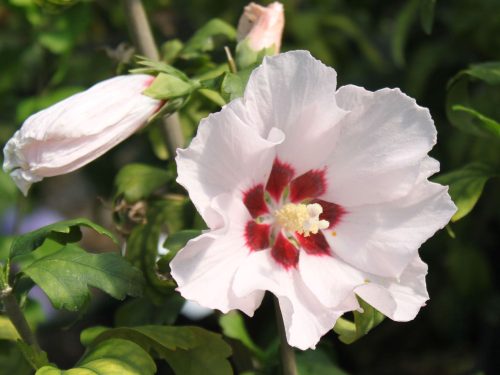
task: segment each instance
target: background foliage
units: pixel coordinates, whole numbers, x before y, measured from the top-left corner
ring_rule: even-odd
[[[305,49],[338,71],[339,85],[353,83],[373,90],[385,87],[399,87],[421,105],[429,107],[438,130],[438,143],[431,155],[441,161],[442,174],[436,179],[451,186],[450,192],[460,209],[450,225],[423,246],[420,253],[429,266],[428,284],[431,300],[414,321],[400,325],[387,319],[365,337],[351,345],[344,345],[333,332],[323,339],[317,351],[298,354],[300,374],[492,374],[500,368],[500,293],[499,288],[500,196],[500,2],[493,0],[413,0],[397,1],[285,0],[286,22],[283,50]],[[86,306],[84,313],[54,312],[41,292],[29,294],[43,303],[29,302],[27,315],[31,325],[37,326],[41,345],[48,352],[50,361],[62,368],[87,365],[98,358],[115,358],[122,367],[135,366],[123,354],[154,349],[156,363],[142,357],[144,373],[167,373],[180,364],[162,362],[186,332],[172,334],[172,343],[152,343],[149,324],[194,324],[188,317],[178,314],[183,302],[172,290],[172,280],[157,277],[168,272],[168,256],[157,260],[157,245],[163,232],[174,233],[167,247],[174,250],[198,232],[179,231],[186,227],[201,229],[203,225],[182,192],[173,182],[176,168],[168,160],[156,126],[152,126],[78,172],[49,179],[35,186],[28,200],[21,197],[6,175],[0,173],[0,259],[6,259],[12,234],[34,229],[61,218],[88,217],[115,232],[121,243],[128,236],[127,258],[145,274],[145,296],[120,303],[96,291],[89,303],[88,286],[68,284],[82,297],[73,306]],[[131,68],[133,56],[121,3],[114,1],[62,1],[4,0],[0,5],[0,141],[3,145],[28,115],[94,83]],[[145,4],[166,60],[172,60],[178,46],[215,16],[235,26],[245,3],[240,1],[176,0],[145,0]],[[196,324],[223,334],[234,349],[232,363],[238,374],[249,368],[249,352],[261,361],[273,364],[276,347],[272,304],[267,299],[253,320],[242,320],[241,315],[210,315]],[[30,373],[29,366],[11,340],[14,335],[0,319],[0,374]],[[217,100],[196,92],[181,111],[184,133],[192,137],[199,119],[218,109]],[[210,61],[225,62],[221,47],[209,56],[198,52],[192,60],[176,60],[176,64],[190,74],[199,74],[204,68],[217,69]],[[118,250],[110,239],[86,230],[82,246],[98,253]],[[71,249],[67,256],[81,252],[72,242],[58,240],[33,251],[56,257],[61,245]],[[28,259],[20,267],[27,275],[48,282],[39,265],[44,259]],[[80,341],[80,332],[91,325],[130,327],[91,333]],[[103,290],[114,296],[136,295],[132,287],[123,284],[119,290]],[[105,267],[108,254],[87,255],[87,262]],[[98,271],[88,279],[91,287],[104,281]],[[129,176],[139,174],[150,183],[134,185]],[[90,337],[96,340],[93,351],[81,358]],[[64,297],[48,295],[57,307],[65,304]],[[59,374],[59,370],[47,367],[40,374]],[[235,47],[229,31],[223,44]],[[136,270],[125,267],[122,271],[136,277]],[[204,343],[214,340],[226,350],[215,338],[203,336]],[[184,349],[195,354],[196,343]],[[136,345],[122,338],[137,337]],[[207,360],[204,353],[197,353],[199,361]],[[216,366],[226,366],[222,356]],[[275,342],[267,348],[261,344]]]

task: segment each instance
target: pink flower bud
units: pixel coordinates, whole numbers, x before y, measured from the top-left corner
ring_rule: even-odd
[[[26,195],[31,185],[47,177],[69,173],[87,164],[97,158],[141,128],[153,114],[159,110],[162,102],[141,94],[152,83],[154,77],[148,75],[139,74],[135,75],[119,76],[101,82],[82,92],[74,95],[56,104],[29,117],[4,147],[4,171],[8,172],[22,192]]]
[[[275,2],[265,7],[252,2],[246,6],[238,24],[238,41],[247,39],[252,49],[257,51],[274,46],[276,54],[279,53],[284,25],[285,22],[283,5],[279,2]]]

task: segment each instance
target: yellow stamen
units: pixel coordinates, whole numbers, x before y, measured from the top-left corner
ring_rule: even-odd
[[[319,230],[328,228],[329,224],[328,220],[320,220],[319,217],[323,211],[322,206],[316,203],[312,204],[298,204],[288,203],[275,212],[276,221],[286,230],[304,235],[306,237],[311,234],[317,234]]]

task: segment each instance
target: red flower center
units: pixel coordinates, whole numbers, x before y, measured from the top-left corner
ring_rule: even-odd
[[[319,204],[323,210],[319,215],[319,220],[328,222],[327,230],[332,230],[346,212],[343,207],[319,198],[328,190],[325,175],[326,169],[318,170],[310,170],[296,178],[294,169],[288,164],[275,159],[269,178],[265,186],[261,184],[256,185],[247,190],[243,195],[243,201],[253,219],[246,224],[245,231],[245,241],[251,251],[257,251],[270,248],[273,259],[280,265],[287,269],[297,267],[301,248],[309,254],[321,256],[332,255],[331,249],[322,231],[318,230],[310,233],[306,232],[288,230],[275,219],[274,213],[278,212],[283,206],[292,204],[297,205],[310,205]]]

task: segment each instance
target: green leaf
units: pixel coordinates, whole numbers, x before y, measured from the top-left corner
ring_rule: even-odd
[[[123,195],[125,199],[128,203],[134,203],[140,200],[148,197],[156,190],[167,183],[171,177],[167,170],[162,169],[143,164],[133,163],[127,165],[120,170],[115,179],[116,196]]]
[[[343,318],[338,319],[333,329],[339,336],[340,341],[346,344],[351,344],[361,338],[378,325],[384,320],[385,316],[370,305],[358,297],[358,299],[360,306],[363,310],[363,312],[354,311],[354,323],[348,320]]]
[[[243,96],[246,85],[250,76],[252,69],[248,70],[241,70],[236,74],[227,72],[221,82],[221,94],[224,99],[228,102]]]
[[[456,205],[458,209],[450,221],[454,222],[459,220],[468,214],[474,207],[482,193],[485,183],[491,178],[499,175],[492,166],[482,163],[471,163],[462,168],[439,176],[434,181],[445,185],[449,185],[449,194]]]
[[[90,228],[100,234],[108,237],[118,244],[118,242],[112,233],[106,229],[84,218],[78,218],[80,219],[75,219],[56,223],[46,226],[34,231],[16,237],[12,244],[10,251],[10,257],[14,259],[16,257],[27,254],[39,247],[47,237],[62,244],[77,242],[81,239],[81,232],[80,227],[82,226]]]
[[[250,336],[245,326],[244,320],[241,314],[238,311],[234,310],[222,315],[221,315],[219,319],[219,323],[222,329],[223,334],[228,337],[239,341],[247,348],[256,355],[260,358],[264,358],[265,356],[264,352],[256,345]]]
[[[461,117],[462,115],[461,121],[467,121],[467,126],[466,131],[473,132],[478,135],[483,136],[493,136],[500,139],[500,123],[478,112],[473,109],[458,104],[452,106],[451,110],[456,112],[460,112]]]
[[[51,366],[47,366],[43,367],[36,372],[36,375],[109,375],[113,374],[120,375],[152,375],[156,373],[156,365],[150,356],[138,345],[130,341],[117,338],[114,338],[101,342],[90,350],[78,363],[75,368],[68,370],[60,370]]]
[[[126,295],[137,296],[141,295],[143,283],[142,274],[118,254],[111,253],[91,254],[72,244],[68,244],[58,249],[52,248],[48,249],[43,247],[24,257],[21,267],[21,272],[30,277],[48,296],[55,308],[75,311],[84,306],[90,297],[89,286],[98,288],[118,299],[124,299]]]
[[[309,350],[301,352],[298,352],[296,357],[297,363],[297,367],[298,375],[347,375],[347,373],[339,368],[323,350],[319,349],[320,350]]]
[[[474,107],[483,105],[485,100],[476,99],[474,105],[472,102],[475,97],[470,95],[469,84],[474,81],[480,81],[490,85],[496,85],[500,84],[500,62],[489,62],[487,63],[477,64],[471,65],[469,69],[462,71],[450,80],[448,87],[448,91],[446,101],[446,110],[447,116],[450,122],[464,132],[488,139],[500,140],[500,123],[496,120],[482,113]]]
[[[473,64],[469,67],[470,68],[460,73],[462,74],[466,74],[472,77],[478,78],[482,81],[486,82],[487,84],[494,85],[500,84],[500,62],[495,61],[493,62],[488,62],[476,64]]]
[[[199,83],[195,81],[189,81],[183,80],[174,75],[164,73],[160,73],[153,82],[143,93],[155,99],[164,100],[185,96],[191,93],[199,87]]]
[[[433,26],[434,20],[434,15],[436,0],[420,0],[420,20],[422,28],[427,34],[431,34]]]
[[[236,31],[233,26],[219,19],[212,19],[198,30],[186,43],[180,54],[182,58],[188,59],[196,57],[201,53],[211,51],[215,48],[217,39],[228,40],[234,40],[236,37]]]
[[[110,338],[122,338],[136,343],[156,357],[166,360],[177,375],[227,375],[232,374],[231,367],[227,359],[231,354],[231,348],[222,340],[221,336],[198,327],[152,326],[144,326],[132,328],[117,328],[108,330],[97,337],[94,344]]]

